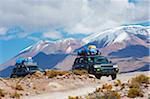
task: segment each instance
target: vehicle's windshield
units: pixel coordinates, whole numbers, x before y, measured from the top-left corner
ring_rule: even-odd
[[[110,62],[105,58],[95,58],[94,62],[95,61],[97,63],[105,64]]]

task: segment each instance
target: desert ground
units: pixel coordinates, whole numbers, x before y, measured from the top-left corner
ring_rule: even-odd
[[[38,73],[33,75],[27,76],[23,78],[2,78],[0,79],[1,99],[19,98],[22,99],[68,99],[69,96],[80,96],[84,99],[89,93],[92,93],[97,89],[101,87],[105,84],[111,84],[113,88],[111,88],[116,90],[119,87],[115,87],[114,84],[116,80],[120,80],[122,84],[123,83],[129,84],[128,83],[132,78],[137,76],[143,74],[149,77],[150,77],[150,72],[148,71],[144,71],[146,72],[135,72],[118,74],[117,79],[115,80],[111,80],[111,77],[105,77],[105,76],[100,79],[96,79],[93,75],[87,74],[83,75],[67,74],[50,78],[47,76],[43,76],[42,74]],[[150,97],[150,84],[148,84],[146,88],[145,86],[143,90],[144,95],[142,97],[138,97],[135,99],[148,99],[146,98]],[[124,88],[121,92],[121,99],[128,99],[127,95],[126,95],[128,88]],[[73,99],[77,99],[79,98],[75,98]]]

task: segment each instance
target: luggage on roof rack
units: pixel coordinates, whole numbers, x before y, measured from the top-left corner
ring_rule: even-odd
[[[32,57],[29,57],[25,58],[19,58],[16,60],[16,64],[14,64],[18,67],[32,66],[36,66],[38,65],[34,62],[33,61]]]
[[[77,56],[88,56],[101,55],[100,51],[97,49],[95,45],[90,45],[87,47],[83,48],[79,50],[77,54],[79,55]]]

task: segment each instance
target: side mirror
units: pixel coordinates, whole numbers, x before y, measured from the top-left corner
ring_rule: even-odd
[[[109,62],[112,63],[112,61]]]

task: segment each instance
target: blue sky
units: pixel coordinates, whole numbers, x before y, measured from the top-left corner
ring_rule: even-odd
[[[41,0],[37,1],[38,0],[1,0],[0,3],[0,60],[0,64],[5,62],[14,56],[18,54],[18,52],[27,47],[35,43],[40,40],[49,40],[54,41],[67,38],[76,38],[80,39],[89,35],[93,33],[102,31],[106,29],[115,27],[123,25],[136,24],[141,24],[146,26],[150,24],[149,15],[148,17],[150,7],[149,6],[149,0],[67,0],[44,0],[46,1]]]

